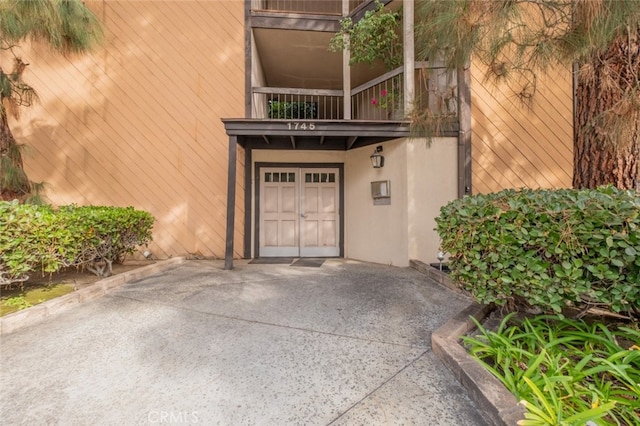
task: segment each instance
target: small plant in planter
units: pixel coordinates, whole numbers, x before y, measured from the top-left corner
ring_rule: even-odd
[[[318,106],[317,102],[289,101],[270,100],[268,103],[268,117],[272,119],[318,119]]]

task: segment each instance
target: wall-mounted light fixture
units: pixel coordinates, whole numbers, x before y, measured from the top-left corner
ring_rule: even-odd
[[[384,156],[379,153],[383,151],[383,146],[377,146],[374,152],[370,157],[373,168],[382,168],[384,165]]]

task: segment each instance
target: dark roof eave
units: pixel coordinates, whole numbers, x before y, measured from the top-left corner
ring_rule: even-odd
[[[254,136],[258,135],[277,136],[341,136],[345,137],[354,136],[405,137],[410,135],[410,123],[406,121],[399,121],[395,122],[385,121],[339,120],[276,120],[254,119],[240,119],[228,118],[222,120],[225,126],[226,133],[230,136]]]

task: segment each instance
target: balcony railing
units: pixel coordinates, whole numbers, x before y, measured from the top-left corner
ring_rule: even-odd
[[[403,68],[399,67],[372,80],[352,90],[351,115],[352,119],[369,120],[390,120],[395,121],[408,119],[407,115],[413,111],[405,111],[404,92],[404,77]],[[439,117],[448,119],[455,118],[458,112],[458,95],[456,73],[440,66],[434,66],[426,62],[418,62],[415,66],[414,80],[415,84],[415,92],[414,99],[410,108],[419,115],[428,112],[431,117]]]
[[[322,90],[263,87],[254,87],[253,92],[256,109],[255,113],[259,118],[278,119],[332,120],[340,119],[344,116],[343,109],[343,90]]]
[[[331,15],[342,15],[342,0],[252,0],[251,7],[253,11],[265,11],[291,13],[326,14]],[[373,0],[349,0],[349,10],[352,11],[362,4]]]
[[[275,12],[298,13],[322,14],[341,15],[342,9],[342,0],[252,0],[252,10],[257,11],[270,11]]]
[[[344,95],[342,90],[303,89],[268,87],[253,87],[253,118],[274,119],[337,120],[344,119]],[[405,113],[404,98],[404,68],[400,67],[351,90],[351,119],[358,120],[391,121],[405,120],[411,111]],[[440,117],[454,120],[458,112],[458,91],[455,73],[444,68],[431,66],[427,62],[416,63],[415,75],[415,98],[411,109],[418,115],[426,113],[433,117]]]
[[[353,119],[364,120],[399,120],[403,118],[404,114],[404,81],[403,68],[398,68],[395,70],[387,73],[364,84],[355,88],[351,92],[352,97],[351,106],[351,115]]]

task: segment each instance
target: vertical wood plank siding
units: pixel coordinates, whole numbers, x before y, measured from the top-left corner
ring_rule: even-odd
[[[572,90],[571,69],[558,68],[548,76],[538,75],[538,90],[531,108],[524,107],[505,85],[497,85],[485,80],[483,68],[474,62],[471,68],[472,126],[472,157],[473,193],[486,193],[508,188],[552,188],[571,187],[572,181],[573,147]]]
[[[31,63],[24,78],[38,90],[42,102],[34,108],[27,110],[13,128],[18,139],[32,147],[26,159],[26,168],[31,179],[48,183],[47,197],[54,205],[77,204],[132,206],[149,211],[156,217],[152,252],[159,257],[199,252],[206,256],[223,256],[225,244],[228,139],[220,118],[244,116],[244,5],[242,0],[202,1],[88,1],[89,5],[105,24],[106,43],[89,56],[62,58],[49,54],[45,47],[34,45],[24,50],[25,61]],[[243,254],[244,183],[244,154],[239,152],[236,211],[237,223],[235,256]]]

